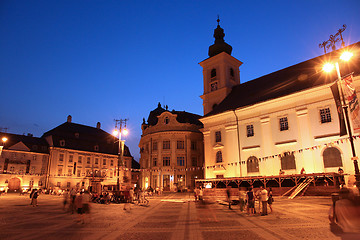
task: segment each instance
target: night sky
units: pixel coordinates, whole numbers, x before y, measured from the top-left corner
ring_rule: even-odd
[[[91,1],[41,1],[1,0],[0,5],[0,83],[1,89],[0,112],[0,128],[7,128],[8,133],[23,134],[31,133],[37,137],[66,121],[68,115],[72,115],[73,122],[96,127],[96,122],[101,122],[103,131],[112,132],[115,125],[114,119],[128,118],[129,135],[125,139],[133,156],[138,160],[142,118],[147,119],[149,112],[157,107],[158,101],[169,106],[169,110],[186,111],[202,115],[202,102],[200,96],[203,92],[202,69],[198,63],[207,58],[208,47],[214,43],[213,32],[217,25],[216,18],[220,15],[220,26],[225,30],[225,41],[233,47],[232,55],[244,63],[240,68],[240,81],[245,82],[323,54],[323,50],[318,47],[319,43],[329,39],[344,24],[348,25],[343,35],[346,45],[360,41],[360,0],[324,1],[320,0],[282,1],[169,1]]]

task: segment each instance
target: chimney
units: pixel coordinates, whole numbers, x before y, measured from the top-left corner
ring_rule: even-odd
[[[101,128],[101,123],[99,122],[97,122],[96,128],[99,129]]]
[[[71,123],[72,121],[72,116],[70,115],[68,115],[67,120],[68,123]]]

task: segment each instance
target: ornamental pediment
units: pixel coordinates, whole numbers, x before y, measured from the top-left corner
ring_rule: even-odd
[[[224,145],[220,144],[221,143],[216,143],[213,147],[213,149],[220,149],[224,148]]]
[[[10,147],[9,146],[9,150],[13,150],[24,151],[30,151],[30,150],[23,142],[19,142],[15,144]]]

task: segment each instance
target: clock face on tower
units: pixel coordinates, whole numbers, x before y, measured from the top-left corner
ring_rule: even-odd
[[[215,82],[211,83],[210,88],[211,86],[211,91],[214,91],[218,89],[218,82]]]

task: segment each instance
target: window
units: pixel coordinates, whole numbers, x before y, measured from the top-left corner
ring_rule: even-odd
[[[282,119],[281,117],[279,121],[280,123],[280,131],[283,131],[288,130],[288,118],[286,117],[282,117]]]
[[[153,166],[157,166],[157,158],[153,158]]]
[[[32,166],[30,172],[30,174],[35,174],[35,166]]]
[[[60,140],[60,146],[63,147],[65,146],[65,140]]]
[[[60,188],[61,186],[61,182],[57,182],[56,186]]]
[[[29,186],[32,187],[34,184],[34,180],[30,180],[29,182]]]
[[[331,116],[330,109],[328,108],[323,108],[325,109],[320,109],[320,113],[321,123],[326,123],[331,122]]]
[[[180,140],[178,141],[177,142],[177,149],[184,149],[184,141]]]
[[[165,140],[164,142],[163,140],[163,149],[170,149],[170,141],[169,140]]]
[[[33,160],[36,161],[37,157],[36,155],[33,155]]]
[[[157,151],[158,149],[158,144],[155,140],[152,144],[152,149],[153,151]]]
[[[38,182],[38,186],[43,186],[43,183],[40,179]]]
[[[234,76],[234,69],[232,68],[230,68],[230,76],[233,80]]]
[[[216,73],[216,69],[212,69],[211,72],[211,79],[215,78],[217,74]]]
[[[197,150],[197,142],[195,141],[191,141],[191,150]]]
[[[62,174],[62,167],[59,167],[58,170],[58,176],[61,176]]]
[[[216,163],[220,163],[223,162],[222,156],[222,152],[220,151],[219,150],[216,154]]]
[[[247,125],[246,129],[247,127],[247,137],[251,137],[254,136],[254,128],[252,124],[251,125]]]
[[[215,83],[211,83],[210,87],[212,92],[213,91],[214,91],[218,89],[218,82],[213,82]]]
[[[69,163],[73,162],[73,155],[69,155]]]
[[[95,151],[99,151],[99,146],[97,145],[95,145],[94,148]]]
[[[110,160],[110,166],[113,166],[114,164],[114,160]]]
[[[285,152],[281,157],[281,169],[283,170],[287,170],[296,169],[295,157],[293,153],[287,152]]]
[[[67,182],[67,188],[70,188],[71,184],[70,182]]]
[[[219,179],[224,178],[224,175],[216,175],[216,178]]]
[[[10,172],[13,173],[15,172],[15,170],[14,166],[11,166],[10,168]]]
[[[337,148],[333,147],[329,147],[325,149],[323,153],[323,158],[324,166],[325,168],[334,167],[339,167],[343,166],[340,152]]]
[[[254,156],[250,156],[247,160],[247,172],[250,173],[255,172],[259,172],[259,166],[258,159]]]
[[[194,167],[198,166],[197,165],[197,157],[192,157],[191,160],[193,168]]]
[[[163,166],[170,166],[170,157],[163,157]]]
[[[79,138],[79,133],[75,133],[75,138]]]
[[[184,158],[185,157],[181,156],[179,157],[178,155],[177,160],[177,165],[180,166],[184,166],[184,161],[185,163]]]
[[[215,141],[218,142],[216,143],[221,142],[221,132],[220,131],[216,131],[215,134]]]
[[[72,171],[73,173],[72,168],[68,168],[68,174],[66,175],[71,176],[72,176]]]
[[[80,163],[81,165],[82,161],[82,156],[78,156],[78,163]]]
[[[80,177],[81,175],[81,170],[77,170],[77,177]]]
[[[106,165],[106,159],[103,159],[103,165]]]
[[[164,122],[165,124],[169,124],[170,120],[168,117],[165,117]]]
[[[87,157],[87,164],[91,164],[91,158],[89,157]]]
[[[64,154],[59,154],[59,162],[62,163],[64,159]]]
[[[95,163],[96,165],[99,164],[99,158],[95,158]]]

